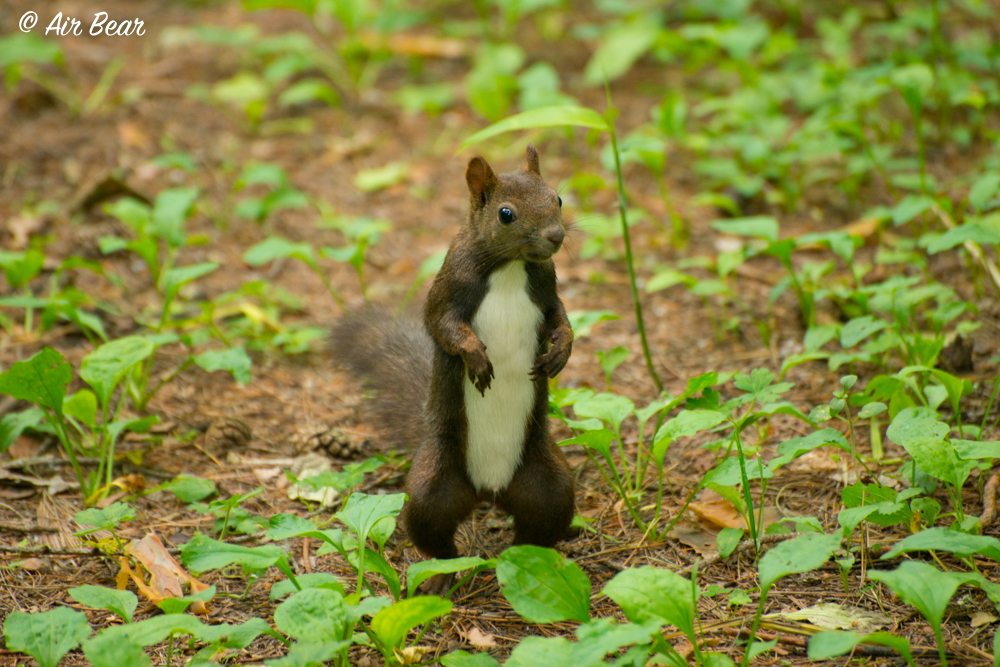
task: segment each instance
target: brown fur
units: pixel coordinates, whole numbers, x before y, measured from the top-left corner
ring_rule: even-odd
[[[559,248],[564,236],[559,197],[541,178],[537,152],[529,143],[525,169],[497,176],[481,156],[470,160],[466,174],[471,206],[467,221],[451,244],[447,257],[430,290],[423,315],[429,337],[399,331],[401,324],[384,316],[367,314],[360,325],[343,324],[342,335],[335,334],[335,343],[355,374],[375,377],[374,386],[380,392],[380,421],[394,432],[420,444],[405,485],[409,498],[401,517],[411,540],[426,557],[451,558],[458,555],[453,534],[480,500],[491,500],[515,518],[515,542],[549,546],[564,537],[573,515],[574,486],[566,461],[549,433],[547,379],[560,373],[571,353],[573,336],[564,308],[557,294],[555,267],[551,257]],[[470,325],[487,291],[491,273],[511,260],[526,260],[529,295],[544,315],[537,338],[536,363],[533,370],[535,401],[527,426],[521,462],[507,488],[497,493],[478,494],[466,473],[467,424],[464,405],[464,379],[467,375],[481,392],[488,391],[494,373],[487,350]],[[501,207],[510,209],[515,219],[505,225],[498,217]],[[418,396],[427,396],[422,420],[417,418]],[[430,358],[429,391],[419,392],[422,383]],[[408,400],[409,407],[393,406],[393,400]]]

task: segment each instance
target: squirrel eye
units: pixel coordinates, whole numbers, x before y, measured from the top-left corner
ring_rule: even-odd
[[[558,204],[561,209],[563,203],[561,197],[557,195]]]
[[[510,208],[506,207],[502,207],[499,211],[499,219],[501,223],[506,224],[511,224],[514,220],[514,213]]]

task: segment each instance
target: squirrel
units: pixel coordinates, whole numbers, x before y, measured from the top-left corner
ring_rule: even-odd
[[[333,350],[347,369],[377,393],[373,412],[394,447],[419,446],[404,484],[408,499],[402,511],[402,524],[411,541],[425,557],[443,559],[458,557],[454,533],[481,500],[491,501],[514,518],[514,543],[549,547],[567,536],[574,511],[574,484],[567,462],[551,436],[548,421],[548,380],[561,372],[572,352],[573,334],[564,307],[558,295],[553,257],[565,238],[560,196],[541,179],[537,150],[528,143],[524,168],[497,176],[483,157],[472,157],[465,172],[470,202],[467,220],[454,239],[429,292],[424,309],[423,325],[371,309],[342,318],[333,330]],[[424,585],[424,591],[448,589],[452,576]]]

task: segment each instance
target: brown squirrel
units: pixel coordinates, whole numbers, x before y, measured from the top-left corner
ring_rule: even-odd
[[[426,331],[416,323],[371,310],[343,318],[333,330],[334,352],[348,369],[377,393],[373,411],[395,446],[419,445],[405,484],[409,498],[402,512],[403,525],[414,545],[426,557],[444,559],[458,556],[453,534],[481,500],[489,500],[514,517],[515,544],[553,545],[566,535],[574,512],[574,485],[567,463],[549,433],[547,380],[561,372],[571,353],[573,336],[565,310],[558,296],[553,256],[560,248],[565,235],[560,198],[541,178],[537,150],[529,143],[525,168],[497,176],[482,157],[471,158],[466,171],[471,206],[466,222],[453,241],[423,308]],[[450,584],[450,576],[424,587],[438,592]]]

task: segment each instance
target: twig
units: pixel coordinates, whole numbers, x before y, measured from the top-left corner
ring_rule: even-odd
[[[984,486],[983,497],[983,505],[984,509],[980,518],[980,525],[984,529],[992,525],[996,518],[996,506],[998,487],[1000,487],[1000,471],[995,471]]]
[[[32,533],[50,533],[59,532],[60,528],[49,526],[29,526],[4,522],[0,522],[0,530],[4,530],[13,532]]]

